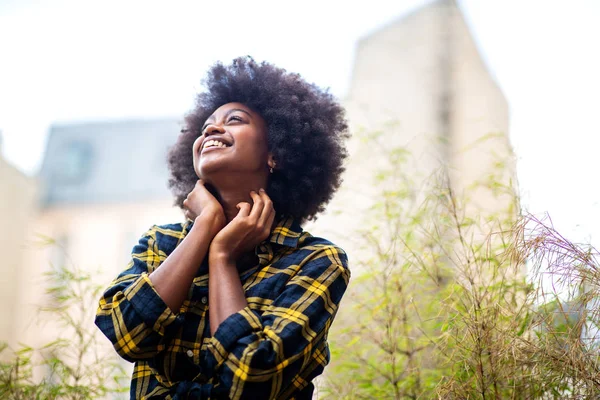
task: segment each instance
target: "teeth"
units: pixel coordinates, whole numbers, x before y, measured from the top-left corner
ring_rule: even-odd
[[[223,148],[228,147],[228,146],[221,142],[216,140],[209,140],[204,146],[204,148],[213,147],[215,146]]]

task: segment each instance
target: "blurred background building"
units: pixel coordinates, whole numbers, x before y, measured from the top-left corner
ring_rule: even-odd
[[[409,150],[412,162],[405,164],[417,183],[430,178],[438,171],[445,170],[449,176],[451,189],[461,198],[468,193],[470,213],[484,217],[507,209],[514,200],[512,195],[498,196],[485,189],[475,190],[471,187],[498,171],[499,162],[503,163],[498,180],[507,187],[514,186],[516,170],[515,160],[508,138],[509,117],[507,101],[482,60],[461,12],[453,1],[436,1],[375,31],[358,43],[348,96],[344,102],[354,135],[349,146],[351,156],[348,165],[343,186],[325,215],[316,222],[315,229],[326,232],[345,248],[355,248],[356,244],[344,233],[355,232],[366,222],[358,217],[365,214],[380,194],[381,188],[374,184],[375,171],[386,162],[374,147],[365,144],[362,135],[356,132],[382,132],[378,140],[388,148],[402,147]],[[353,212],[346,212],[350,204]]]
[[[30,329],[36,306],[48,301],[43,289],[43,272],[52,267],[75,266],[86,271],[93,271],[96,282],[109,282],[127,266],[131,250],[143,233],[154,224],[163,224],[181,221],[182,213],[172,206],[173,200],[167,187],[168,173],[166,166],[167,149],[175,142],[180,126],[177,119],[147,119],[77,123],[52,126],[39,178],[40,194],[31,231],[38,236],[49,238],[54,244],[47,246],[36,246],[34,237],[20,269],[22,278],[14,300],[19,306],[11,325],[16,328],[11,343],[17,339],[29,343],[45,343],[58,333],[52,329],[45,330],[44,335]]]
[[[21,285],[16,283],[24,282],[22,273],[29,265],[26,261],[26,241],[24,240],[30,233],[38,211],[37,200],[38,187],[37,180],[27,176],[8,163],[0,155],[0,184],[2,188],[2,194],[0,198],[0,220],[4,228],[0,231],[0,254],[2,254],[2,261],[0,273],[0,341],[7,341],[16,338],[18,331],[15,327],[15,321],[19,318],[20,306],[19,302]],[[0,150],[2,145],[2,136],[0,131]]]

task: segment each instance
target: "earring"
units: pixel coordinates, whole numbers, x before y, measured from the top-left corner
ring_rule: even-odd
[[[273,167],[269,167],[271,168],[269,169],[271,174],[273,174],[274,170]]]
[[[277,162],[273,161],[273,166],[270,167],[269,170],[272,175],[274,171],[275,166],[276,168],[276,163]]]

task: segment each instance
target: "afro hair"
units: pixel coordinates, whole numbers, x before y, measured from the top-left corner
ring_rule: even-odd
[[[197,180],[193,165],[192,146],[197,137],[201,135],[201,129],[206,120],[218,107],[231,102],[242,103],[261,115],[267,126],[268,147],[276,162],[276,167],[268,182],[267,192],[272,200],[278,215],[290,215],[302,221],[314,219],[330,200],[340,184],[344,160],[347,156],[345,140],[348,136],[348,128],[344,110],[335,98],[329,92],[305,81],[299,74],[290,73],[267,62],[258,63],[249,57],[236,58],[229,66],[217,63],[211,67],[204,82],[206,90],[198,95],[195,107],[185,117],[186,126],[169,152],[168,163],[171,174],[169,185],[175,197],[175,203],[180,207],[188,194],[192,191]]]

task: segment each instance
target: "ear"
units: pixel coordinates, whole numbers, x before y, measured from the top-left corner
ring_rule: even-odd
[[[274,157],[272,153],[269,153],[268,158],[267,165],[268,163],[269,168],[275,168],[276,164]]]

